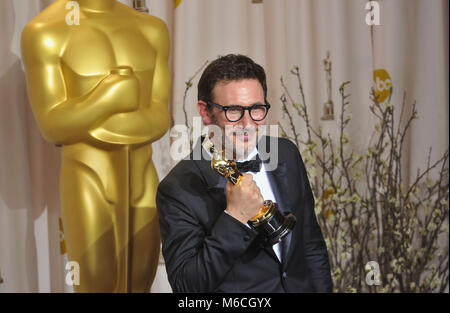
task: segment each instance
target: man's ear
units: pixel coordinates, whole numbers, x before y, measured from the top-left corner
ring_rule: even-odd
[[[197,108],[200,115],[204,124],[207,125],[211,124],[213,123],[213,119],[211,115],[210,111],[207,106],[207,105],[204,101],[200,100],[197,103]]]

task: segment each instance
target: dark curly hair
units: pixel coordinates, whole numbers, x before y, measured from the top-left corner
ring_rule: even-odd
[[[267,93],[266,76],[264,69],[260,65],[256,64],[253,60],[246,56],[238,54],[227,54],[229,55],[219,57],[208,65],[203,72],[198,84],[198,100],[206,101],[213,101],[213,90],[216,84],[223,81],[227,82],[232,81],[236,81],[244,79],[257,79],[260,83],[264,92],[264,99],[266,100]]]

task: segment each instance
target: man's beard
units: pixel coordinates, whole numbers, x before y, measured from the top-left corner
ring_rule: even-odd
[[[225,151],[227,155],[231,157],[235,160],[246,159],[248,156],[256,147],[258,131],[257,127],[253,126],[248,126],[244,128],[239,125],[232,126],[230,125],[225,125],[224,135]]]
[[[220,129],[221,133],[219,134],[214,133],[210,138],[216,147],[221,147],[224,152],[227,159],[238,160],[247,158],[249,154],[255,149],[258,141],[258,127],[251,125],[244,128],[240,124],[234,125],[225,125],[225,127]],[[217,120],[213,114],[213,124],[218,127]]]

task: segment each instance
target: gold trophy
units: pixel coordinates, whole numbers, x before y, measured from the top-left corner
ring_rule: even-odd
[[[273,245],[281,241],[291,232],[295,225],[296,219],[294,215],[290,213],[285,215],[280,211],[278,205],[270,200],[265,200],[257,215],[251,218],[248,223],[251,227],[259,232],[265,239],[269,245]],[[221,175],[228,179],[233,185],[239,185],[243,176],[237,168],[236,162],[232,160],[227,160],[224,153],[217,151],[211,141],[205,141],[205,147],[211,154],[211,168]]]

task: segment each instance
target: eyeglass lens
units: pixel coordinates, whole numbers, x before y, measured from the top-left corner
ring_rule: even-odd
[[[257,105],[249,109],[250,115],[251,118],[256,121],[260,121],[260,120],[264,119],[267,110],[265,106],[261,105]],[[241,119],[243,117],[244,113],[244,108],[238,107],[234,108],[231,108],[227,109],[225,113],[228,120],[233,121],[237,121]]]

